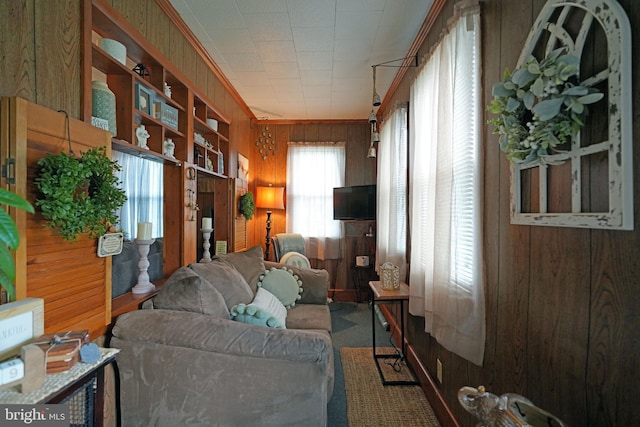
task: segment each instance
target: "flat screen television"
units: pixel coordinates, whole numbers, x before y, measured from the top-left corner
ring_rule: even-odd
[[[340,187],[333,189],[333,194],[334,220],[374,220],[376,217],[376,185],[362,185],[358,186]]]

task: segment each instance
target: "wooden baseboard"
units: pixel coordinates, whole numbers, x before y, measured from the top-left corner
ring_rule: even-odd
[[[405,334],[406,353],[405,355],[407,359],[418,379],[425,395],[441,425],[445,426],[460,427],[461,425],[456,419],[446,402],[436,383],[424,365],[419,359],[415,349],[407,339]],[[399,343],[401,339],[401,330],[397,320],[386,305],[380,304],[379,306],[383,314],[389,323],[391,332],[394,342]]]

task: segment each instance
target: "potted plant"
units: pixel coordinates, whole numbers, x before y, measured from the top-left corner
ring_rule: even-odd
[[[3,244],[0,244],[0,285],[6,290],[10,301],[14,301],[16,297],[15,287],[14,283],[16,274],[15,261],[11,250],[15,250],[19,247],[20,239],[19,232],[13,218],[9,215],[5,209],[0,209],[0,240]],[[30,203],[20,196],[0,187],[0,204],[26,211],[30,213],[34,213],[34,208]]]
[[[581,85],[578,80],[579,74],[579,58],[573,55],[563,54],[565,47],[550,52],[541,62],[532,56],[523,66],[511,72],[505,71],[503,81],[495,84],[492,92],[494,99],[487,110],[499,116],[487,122],[495,126],[494,132],[499,134],[500,148],[513,163],[546,163],[545,157],[560,149],[562,145],[571,141],[584,125],[584,120],[587,114],[586,105],[594,103],[603,98],[603,94],[594,89]]]
[[[49,226],[57,231],[65,240],[76,241],[79,234],[88,232],[90,238],[97,238],[103,235],[117,220],[115,213],[126,201],[126,193],[119,187],[120,183],[114,173],[120,169],[119,165],[106,156],[106,147],[91,148],[78,158],[63,153],[49,154],[39,160],[40,171],[35,183],[39,192],[36,202]]]
[[[251,192],[247,192],[241,196],[239,200],[239,212],[244,216],[246,220],[250,220],[253,217],[255,209],[255,203],[253,195]]]

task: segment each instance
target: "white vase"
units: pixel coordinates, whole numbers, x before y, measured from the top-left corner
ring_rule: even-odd
[[[99,81],[92,81],[92,116],[94,116],[108,121],[109,130],[113,136],[117,136],[116,115],[116,102],[114,93],[109,88],[105,82]]]

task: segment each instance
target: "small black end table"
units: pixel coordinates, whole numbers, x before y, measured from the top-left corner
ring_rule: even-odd
[[[383,385],[387,386],[406,385],[419,385],[414,372],[406,360],[405,353],[406,346],[405,343],[405,329],[404,308],[405,302],[409,301],[409,289],[408,285],[404,283],[400,283],[400,288],[396,290],[391,290],[383,289],[380,281],[370,281],[369,286],[372,292],[372,305],[380,302],[389,303],[399,303],[400,307],[400,315],[401,343],[399,347],[395,347],[395,354],[377,354],[376,350],[375,331],[375,310],[371,309],[372,315],[372,343],[373,357]],[[400,362],[405,361],[412,378],[411,380],[386,380],[380,365],[380,359],[395,359],[394,365],[401,367]]]

